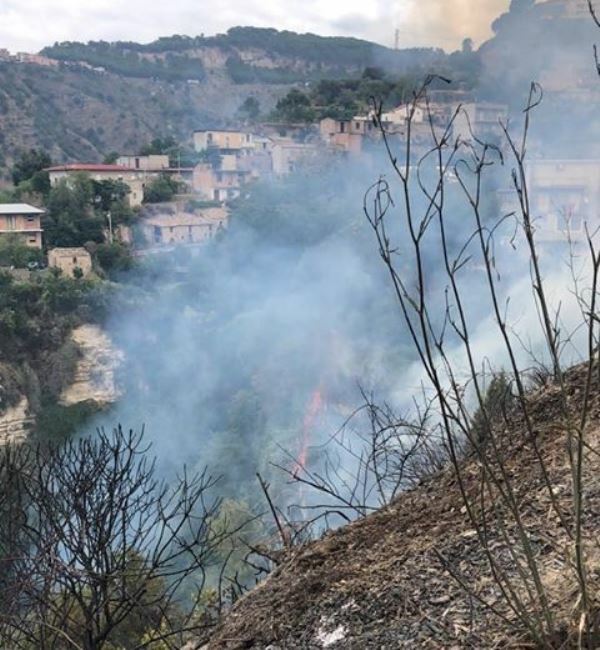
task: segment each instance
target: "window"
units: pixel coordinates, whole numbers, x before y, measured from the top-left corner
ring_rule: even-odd
[[[138,169],[140,168],[140,159],[136,157],[135,160],[135,168]]]
[[[31,216],[27,218],[27,222],[32,223],[35,221],[35,218]]]
[[[37,241],[36,237],[30,237],[29,239],[29,243],[37,243]]]
[[[359,122],[355,122],[355,130],[360,130],[360,124]]]
[[[75,264],[76,266],[77,262],[77,258],[75,255],[72,259],[73,264]]]
[[[162,235],[161,228],[158,226],[154,226],[153,232],[154,236],[154,239],[155,243],[160,243],[162,239]]]

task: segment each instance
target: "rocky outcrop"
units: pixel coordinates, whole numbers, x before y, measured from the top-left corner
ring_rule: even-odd
[[[34,423],[34,419],[29,410],[29,404],[27,398],[23,397],[18,404],[5,410],[0,416],[0,444],[4,444],[16,442],[20,442],[26,438],[30,429]]]
[[[112,404],[119,399],[122,393],[117,380],[116,374],[123,361],[124,355],[114,344],[110,338],[100,327],[93,325],[83,325],[73,331],[71,337],[80,350],[81,356],[78,362],[73,382],[60,395],[59,404],[66,406],[92,401],[100,405]]]

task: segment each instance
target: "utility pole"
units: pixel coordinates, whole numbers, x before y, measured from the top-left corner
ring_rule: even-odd
[[[112,246],[113,242],[113,236],[112,217],[110,209],[107,213],[108,224],[109,228],[109,242]]]
[[[394,48],[395,50],[399,50],[400,36],[400,30],[397,28],[396,27],[395,34],[395,39],[394,44],[395,42]]]

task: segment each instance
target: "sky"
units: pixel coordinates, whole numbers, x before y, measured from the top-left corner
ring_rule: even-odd
[[[465,37],[470,37],[479,43],[490,35],[490,22],[507,8],[509,0],[223,0],[213,3],[202,0],[172,0],[168,3],[148,0],[0,0],[0,48],[8,48],[11,52],[22,51],[34,52],[57,41],[126,40],[145,42],[173,34],[197,35],[221,33],[233,26],[246,25],[331,35],[353,36],[370,40],[389,46],[393,46],[395,29],[400,29],[400,47],[425,46],[442,47],[449,51],[458,48]]]

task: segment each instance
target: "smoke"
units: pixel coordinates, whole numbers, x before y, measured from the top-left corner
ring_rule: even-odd
[[[386,169],[382,157],[367,157],[358,162],[326,163],[322,169],[282,180],[260,182],[234,212],[228,232],[220,239],[194,251],[186,249],[152,257],[128,282],[139,299],[127,310],[113,314],[106,327],[118,346],[124,350],[127,361],[121,378],[126,398],[91,426],[113,427],[117,422],[136,430],[143,426],[165,472],[186,464],[194,467],[209,466],[215,473],[225,475],[225,490],[234,497],[255,492],[255,471],[271,476],[270,462],[283,458],[286,451],[298,458],[310,456],[310,447],[322,443],[331,431],[316,425],[320,408],[327,409],[328,422],[340,424],[359,401],[358,383],[387,389],[405,352],[395,339],[396,322],[393,300],[385,289],[383,272],[361,207],[366,183]],[[316,388],[326,404],[314,405]]]
[[[335,21],[334,26],[338,33],[350,34],[380,43],[392,48],[395,43],[395,29],[399,30],[399,48],[428,47],[440,47],[448,51],[459,49],[463,40],[469,37],[479,44],[493,34],[490,25],[497,16],[508,8],[508,0],[480,0],[475,7],[473,0],[397,0],[393,2],[377,2],[367,15],[360,11],[343,15]]]
[[[357,159],[324,160],[320,167],[279,180],[264,180],[251,188],[249,197],[235,207],[228,233],[195,252],[184,249],[150,258],[128,281],[141,299],[126,310],[113,313],[107,330],[127,355],[122,378],[126,398],[93,425],[139,428],[143,426],[164,471],[173,471],[184,463],[192,467],[208,466],[214,473],[224,475],[223,495],[254,500],[257,470],[276,483],[274,490],[285,500],[286,486],[272,469],[271,462],[284,463],[292,472],[297,463],[317,464],[331,436],[361,402],[360,384],[402,412],[411,408],[413,396],[427,383],[362,209],[364,192],[381,174],[389,177],[394,204],[388,234],[392,238],[396,264],[410,288],[414,286],[416,263],[409,245],[400,186],[381,147]],[[515,216],[507,217],[497,191],[512,187],[511,153],[504,146],[504,159],[485,171],[483,209],[488,229],[501,220],[494,236],[494,276],[519,365],[523,370],[535,363],[548,361],[530,276],[530,259]],[[477,367],[483,370],[507,368],[509,361],[495,322],[477,240],[473,238],[463,255],[470,260],[458,274]],[[540,246],[540,261],[550,301],[565,341],[563,363],[568,364],[583,359],[579,307],[573,295],[568,250],[561,244],[545,243]],[[532,161],[547,155],[561,158],[562,142],[569,142],[569,155],[586,158],[598,118],[573,124],[561,106],[561,95],[554,94],[546,108],[533,113],[533,127],[528,153]],[[447,307],[455,316],[456,306],[448,296],[448,281],[441,267],[439,230],[434,219],[423,239],[423,260],[433,328],[440,333]],[[458,253],[477,227],[462,188],[450,177],[445,206],[451,256]],[[458,379],[469,379],[464,348],[446,322],[446,349]],[[418,213],[426,215],[428,201],[415,184],[412,200]],[[514,86],[507,86],[506,103],[524,105],[525,92],[516,101]],[[516,136],[522,126],[523,112],[512,110],[512,130]],[[532,190],[535,223],[545,218],[536,195]],[[520,49],[523,57],[531,43],[516,40],[510,53]],[[584,276],[589,271],[584,256],[576,262]],[[597,210],[597,197],[589,197]]]

